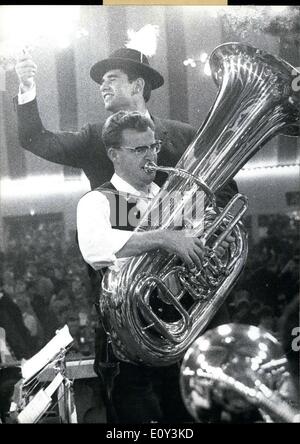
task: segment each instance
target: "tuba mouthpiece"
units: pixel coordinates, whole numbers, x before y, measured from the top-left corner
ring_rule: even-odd
[[[157,165],[153,162],[148,161],[144,166],[145,167],[143,167],[146,172],[150,172],[157,171]]]

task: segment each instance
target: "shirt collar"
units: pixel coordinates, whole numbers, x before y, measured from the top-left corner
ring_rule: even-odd
[[[149,189],[148,193],[145,193],[137,190],[131,185],[115,173],[114,174],[110,181],[117,190],[120,191],[136,196],[141,197],[153,198],[159,192],[160,188],[158,185],[153,182],[149,185]]]
[[[144,114],[145,116],[145,117],[151,120],[152,122],[153,120],[147,108]]]

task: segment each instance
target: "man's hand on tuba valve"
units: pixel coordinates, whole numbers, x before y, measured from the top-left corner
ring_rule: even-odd
[[[191,234],[191,230],[186,230],[176,231],[166,230],[162,233],[164,233],[163,248],[168,251],[175,254],[181,258],[190,269],[192,271],[196,271],[202,269],[202,260],[204,256],[204,248],[203,243],[200,239],[196,237]]]
[[[231,243],[232,245],[235,241],[235,239],[233,236],[229,235],[228,235],[225,240],[223,240],[219,247],[216,249],[216,253],[219,258],[220,258],[223,256],[230,246]]]

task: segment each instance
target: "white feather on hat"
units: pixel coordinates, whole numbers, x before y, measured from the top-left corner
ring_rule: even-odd
[[[156,53],[157,47],[157,42],[159,34],[159,29],[157,25],[148,24],[137,31],[130,29],[127,32],[128,38],[128,42],[124,45],[128,48],[134,49],[144,54],[148,57],[152,57]]]

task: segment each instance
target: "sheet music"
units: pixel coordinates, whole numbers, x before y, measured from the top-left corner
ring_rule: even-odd
[[[49,341],[40,351],[22,365],[22,375],[25,381],[28,380],[55,358],[59,352],[73,342],[73,338],[70,334],[69,329],[66,324],[62,329],[58,331],[54,338]]]

